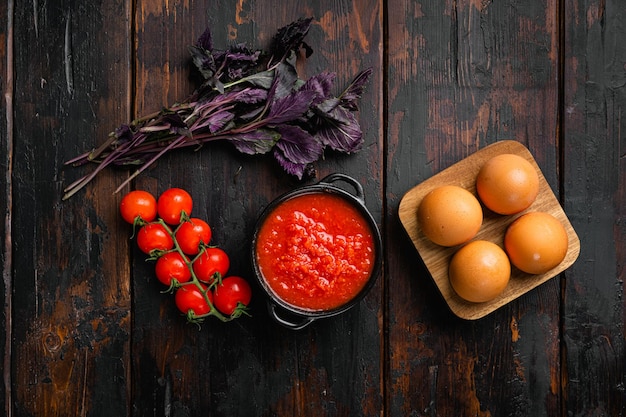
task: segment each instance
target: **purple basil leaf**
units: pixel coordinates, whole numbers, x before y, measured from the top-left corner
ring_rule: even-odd
[[[274,70],[268,70],[264,71],[249,75],[249,76],[245,77],[245,81],[253,85],[254,86],[268,90],[271,88],[274,81]]]
[[[215,109],[226,106],[230,106],[234,103],[256,104],[256,103],[264,101],[267,94],[264,89],[248,88],[240,89],[236,87],[234,87],[220,94],[215,94],[200,102],[202,104],[196,105],[196,112],[204,116],[214,111]]]
[[[220,60],[216,59],[220,68],[226,68],[227,75],[229,80],[233,81],[241,79],[251,74],[256,68],[260,54],[260,51],[252,51],[242,44],[233,47],[228,51],[225,52]]]
[[[200,47],[207,51],[211,51],[213,48],[211,32],[209,28],[206,28],[202,35],[199,37],[196,43],[196,46]]]
[[[333,112],[336,117],[326,119],[324,124],[316,131],[316,136],[323,145],[328,146],[333,150],[348,153],[355,152],[361,149],[363,142],[362,132],[359,124],[354,114],[340,106]],[[338,121],[339,117],[347,122],[342,122]]]
[[[224,81],[237,81],[255,72],[261,51],[252,51],[243,44],[238,44],[225,51],[218,50],[212,52],[216,68],[225,69],[226,74],[216,74],[221,80],[223,75],[228,79]]]
[[[198,131],[208,129],[209,132],[214,133],[218,132],[224,128],[234,117],[233,113],[225,110],[221,110],[216,112],[212,113],[207,117],[199,119],[193,127],[194,131]]]
[[[205,49],[198,46],[190,46],[189,49],[192,59],[192,61],[202,76],[205,80],[209,80],[214,77],[216,70],[216,64],[213,56]]]
[[[260,51],[252,51],[250,50],[242,44],[235,47],[231,48],[231,50],[226,52],[226,59],[228,59],[229,65],[236,64],[244,65],[256,64],[258,60],[260,55]]]
[[[317,103],[314,107],[315,112],[327,118],[331,118],[335,117],[332,114],[340,103],[340,99],[333,97]]]
[[[311,77],[300,87],[300,91],[313,91],[316,93],[316,97],[313,102],[314,105],[319,103],[323,100],[332,96],[331,92],[334,82],[336,76],[335,73],[330,73],[325,71],[321,73]]]
[[[216,68],[222,68],[227,55],[227,51],[221,50],[211,50],[210,53],[214,60],[216,64]]]
[[[318,130],[330,126],[331,128],[335,126],[347,123],[352,123],[346,111],[340,111],[336,110],[340,105],[340,99],[333,97],[316,104],[311,107],[312,113],[308,121],[312,130]]]
[[[293,90],[301,86],[297,83],[303,83],[298,77],[296,69],[290,65],[285,63],[282,63],[276,67],[275,77],[278,82],[277,89],[275,96],[278,97],[282,97],[288,94]]]
[[[341,95],[340,98],[341,98],[342,106],[349,110],[354,111],[358,110],[358,106],[357,101],[362,95],[366,85],[372,73],[372,67],[361,72],[355,77],[351,83]]]
[[[300,180],[301,180],[309,164],[303,163],[295,163],[289,160],[276,148],[274,148],[273,155],[280,165],[288,174],[296,176]]]
[[[264,88],[268,89],[268,101],[272,102],[279,98],[283,98],[288,95],[296,89],[297,89],[299,80],[294,70],[284,63],[280,63],[274,70],[269,71],[271,74],[270,84]]]
[[[283,61],[292,51],[297,52],[301,47],[305,49],[306,55],[308,58],[312,53],[312,49],[303,40],[310,28],[313,18],[300,18],[300,19],[285,26],[279,29],[273,39],[270,48],[272,59],[269,66],[271,66],[278,62]]]
[[[227,71],[227,75],[230,80],[237,80],[243,78],[245,73],[243,68],[228,68]]]
[[[262,102],[267,99],[268,92],[264,89],[258,88],[246,88],[237,92],[234,101],[239,103],[252,104],[256,104]]]
[[[312,135],[305,130],[297,126],[291,125],[280,125],[275,128],[280,134],[280,138],[276,144],[276,150],[287,160],[296,164],[307,164],[316,161],[322,155],[323,147]]]
[[[266,120],[268,125],[274,125],[297,120],[303,116],[308,110],[312,102],[316,95],[315,91],[303,91],[297,90],[282,98],[276,99],[272,104]]]
[[[263,154],[270,151],[280,136],[277,132],[266,129],[258,129],[251,132],[236,134],[228,139],[236,148],[239,152],[252,155],[255,154]]]

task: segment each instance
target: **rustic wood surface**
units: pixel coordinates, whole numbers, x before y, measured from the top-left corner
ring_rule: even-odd
[[[6,172],[0,179],[1,284],[0,345],[2,368],[0,407],[7,417],[36,416],[608,416],[626,416],[626,351],[624,287],[626,256],[626,42],[626,10],[622,0],[362,1],[176,1],[8,1],[0,3],[0,81],[4,95],[0,125],[0,161]],[[315,165],[318,180],[332,172],[346,173],[364,184],[366,203],[384,234],[384,270],[371,293],[354,308],[337,317],[320,320],[297,332],[280,327],[268,314],[262,294],[253,282],[252,316],[230,323],[206,322],[201,329],[186,323],[154,280],[152,266],[134,245],[117,209],[121,196],[112,192],[130,173],[124,170],[107,170],[73,198],[62,202],[63,188],[86,171],[64,167],[63,162],[102,142],[116,126],[185,98],[193,89],[187,48],[209,25],[216,47],[224,48],[236,41],[264,49],[278,28],[307,15],[315,20],[306,40],[315,53],[297,64],[305,77],[327,70],[337,72],[337,84],[345,84],[361,69],[374,69],[358,115],[367,142],[360,152],[348,156],[329,153]],[[464,320],[451,313],[397,216],[401,198],[413,187],[478,150],[500,140],[516,140],[529,148],[580,238],[580,257],[569,269],[479,320]],[[214,143],[197,152],[180,151],[166,156],[129,186],[157,193],[176,185],[193,194],[198,215],[212,223],[214,240],[231,254],[232,272],[253,279],[248,249],[258,214],[273,198],[304,183],[282,173],[270,157],[240,155],[228,144]]]

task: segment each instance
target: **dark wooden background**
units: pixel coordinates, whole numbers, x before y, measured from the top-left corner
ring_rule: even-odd
[[[226,1],[80,0],[36,1],[9,0],[0,4],[0,81],[4,95],[0,125],[0,161],[5,173],[0,179],[1,298],[0,355],[3,359],[0,404],[6,416],[570,416],[626,416],[624,277],[626,258],[626,6],[623,0],[492,0]],[[253,317],[226,324],[210,321],[200,330],[184,322],[154,280],[151,267],[129,240],[130,232],[116,212],[121,195],[111,193],[129,172],[110,169],[71,200],[61,201],[63,187],[86,171],[64,168],[62,162],[99,143],[118,125],[186,97],[193,90],[187,49],[209,24],[217,47],[240,41],[264,49],[278,28],[305,15],[316,19],[306,41],[316,50],[301,66],[303,77],[325,70],[336,71],[338,85],[347,83],[361,68],[374,67],[373,77],[362,101],[359,117],[367,141],[362,152],[349,156],[329,154],[316,165],[318,179],[331,172],[347,173],[365,184],[367,204],[384,232],[385,270],[368,298],[347,313],[295,332],[278,327],[268,316],[261,293],[254,287]],[[481,320],[467,322],[449,312],[397,219],[398,202],[411,187],[488,144],[514,138],[530,148],[580,236],[582,249],[578,260],[568,271]],[[248,252],[255,219],[269,200],[301,184],[281,172],[270,158],[242,156],[227,145],[213,144],[199,152],[171,153],[132,185],[158,193],[174,185],[188,189],[196,200],[196,214],[212,223],[215,241],[232,254],[232,272],[252,278]]]

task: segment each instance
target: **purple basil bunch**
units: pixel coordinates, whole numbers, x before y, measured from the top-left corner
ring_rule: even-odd
[[[226,50],[214,50],[209,28],[202,34],[195,45],[189,48],[193,62],[201,78],[200,85],[188,99],[158,112],[138,119],[115,130],[104,144],[67,162],[76,165],[92,162],[99,164],[95,170],[67,187],[64,199],[68,198],[94,178],[100,170],[109,165],[139,165],[138,170],[117,188],[122,189],[129,181],[148,167],[162,155],[170,150],[190,146],[195,148],[211,141],[224,140],[231,142],[238,151],[247,154],[263,154],[271,152],[285,171],[301,179],[310,165],[321,157],[326,147],[339,152],[351,153],[360,150],[363,142],[362,132],[354,112],[358,110],[357,103],[371,74],[371,68],[360,72],[340,95],[333,94],[335,73],[324,72],[305,80],[299,79],[296,68],[296,58],[302,49],[308,58],[313,50],[303,41],[313,21],[310,17],[292,23],[280,29],[275,36],[267,53],[238,44]]]

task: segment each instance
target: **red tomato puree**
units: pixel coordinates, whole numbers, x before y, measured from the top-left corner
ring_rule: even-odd
[[[353,299],[365,285],[373,269],[375,252],[374,242],[369,225],[361,213],[347,201],[339,196],[328,193],[313,193],[297,196],[278,205],[265,220],[258,234],[256,254],[259,267],[265,281],[278,297],[290,305],[309,310],[326,310],[338,307]]]

